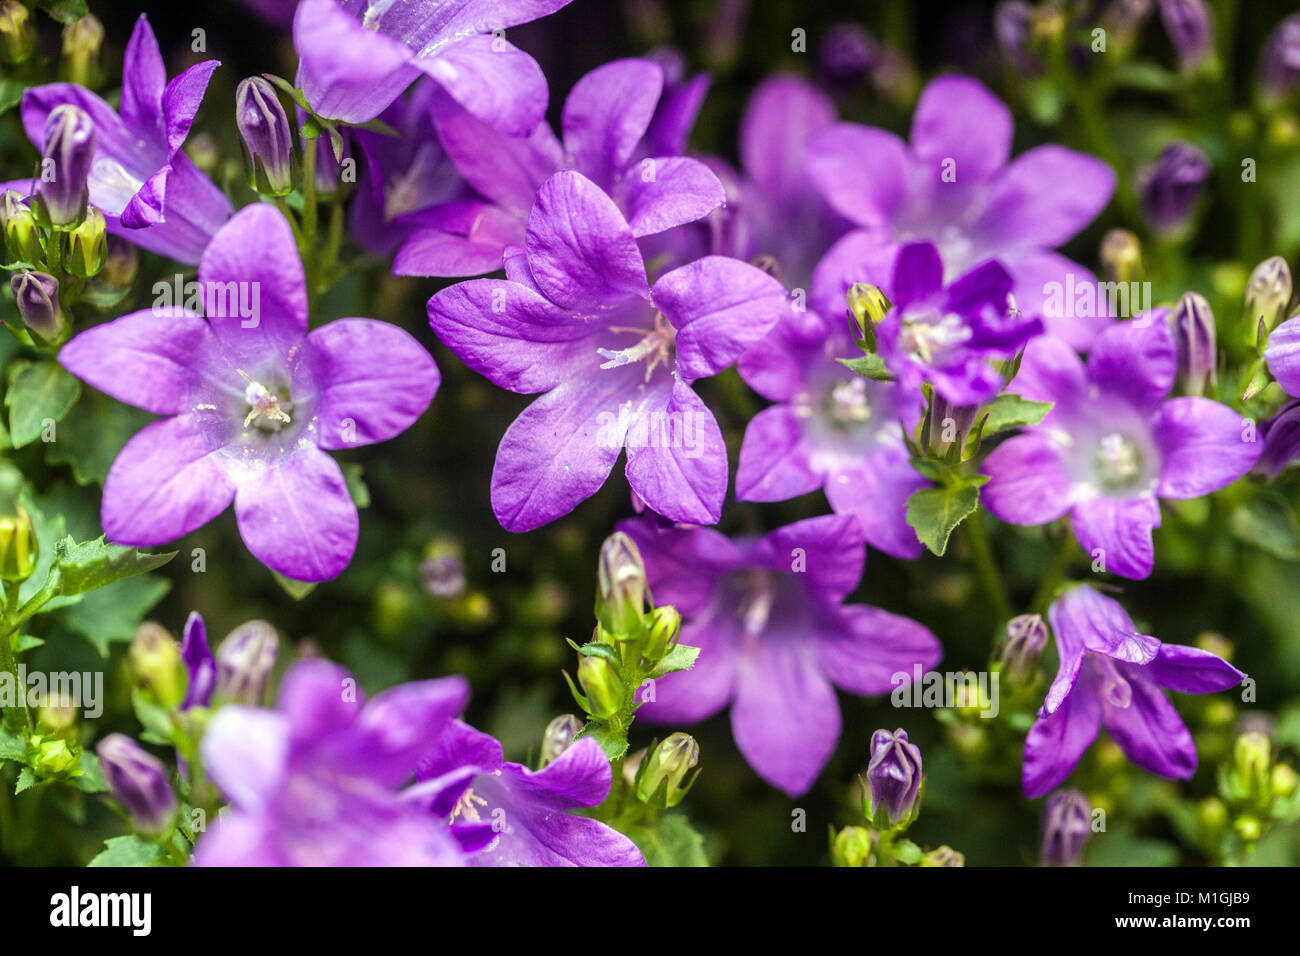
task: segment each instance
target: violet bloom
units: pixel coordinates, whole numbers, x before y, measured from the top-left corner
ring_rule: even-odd
[[[1165,147],[1154,165],[1140,173],[1138,187],[1143,212],[1155,231],[1163,235],[1175,235],[1187,224],[1211,170],[1210,162],[1204,152],[1190,143],[1176,142]]]
[[[194,65],[168,82],[159,47],[145,16],[141,14],[125,52],[120,111],[115,112],[101,97],[79,86],[63,82],[35,87],[25,93],[21,110],[24,127],[33,144],[41,145],[48,116],[60,105],[73,104],[88,113],[95,128],[95,151],[88,182],[90,203],[104,212],[110,232],[146,249],[189,264],[197,263],[210,239],[232,214],[232,206],[223,193],[199,171],[182,150],[210,77],[219,61],[210,60]]]
[[[165,767],[158,759],[138,745],[134,740],[120,733],[113,733],[103,738],[97,746],[96,751],[101,771],[110,791],[128,812],[135,826],[148,833],[160,833],[175,814],[177,804]]]
[[[1269,335],[1264,353],[1267,368],[1284,391],[1291,396],[1300,397],[1300,314],[1278,325]]]
[[[884,729],[877,730],[871,737],[869,766],[865,774],[870,791],[870,807],[872,819],[877,825],[893,827],[902,824],[914,815],[923,780],[923,764],[919,748],[910,742],[906,731],[900,728],[892,733]]]
[[[834,125],[811,139],[807,151],[807,171],[832,207],[861,228],[840,240],[818,267],[827,294],[814,296],[813,306],[825,314],[838,314],[850,284],[864,280],[880,285],[889,272],[888,255],[909,240],[928,240],[938,245],[949,281],[989,258],[999,260],[1013,276],[1015,302],[1025,314],[1040,315],[1051,283],[1065,284],[1070,275],[1077,287],[1095,279],[1086,269],[1050,250],[1063,244],[1091,222],[1107,204],[1115,187],[1115,173],[1101,160],[1051,144],[1033,148],[1009,163],[1013,126],[1010,110],[979,82],[959,75],[936,78],[923,90],[913,118],[910,146],[886,130],[849,124]],[[1045,316],[1049,330],[1082,350],[1109,321],[1105,316]],[[863,265],[884,255],[885,267],[879,276],[863,274]]]
[[[1039,858],[1040,866],[1076,866],[1081,864],[1084,851],[1092,834],[1092,807],[1084,794],[1075,789],[1065,789],[1053,794],[1046,803]]]
[[[357,125],[376,118],[422,73],[430,76],[463,106],[511,135],[527,135],[542,118],[547,98],[545,78],[535,60],[492,32],[539,19],[567,5],[568,0],[301,0],[293,21],[293,39],[300,62],[296,82],[318,116]]]
[[[414,232],[395,258],[394,272],[399,275],[470,276],[498,270],[507,247],[523,244],[535,195],[549,176],[563,169],[574,169],[606,192],[621,210],[636,237],[648,236],[703,217],[724,202],[725,195],[719,179],[700,161],[673,155],[644,156],[639,153],[655,115],[664,85],[663,67],[649,60],[627,59],[607,63],[585,75],[572,89],[562,112],[562,144],[545,124],[539,124],[527,137],[512,137],[495,130],[444,94],[433,99],[432,110],[439,137],[463,177],[482,197],[446,203],[417,218],[424,226]]]
[[[1214,32],[1210,10],[1205,0],[1159,0],[1161,18],[1168,36],[1183,69],[1194,69],[1206,60],[1213,51]]]
[[[983,470],[991,479],[982,490],[981,501],[1001,520],[1024,525],[1044,524],[1069,513],[1078,543],[1109,571],[1135,580],[1149,576],[1153,565],[1152,529],[1161,525],[1159,498],[1186,499],[1200,497],[1227,486],[1250,470],[1261,453],[1249,421],[1227,406],[1199,396],[1166,399],[1177,372],[1176,350],[1162,308],[1130,322],[1116,325],[1099,338],[1086,364],[1062,341],[1045,337],[1031,342],[1010,390],[1028,399],[1056,403],[1043,422],[1005,441],[986,459]]]
[[[79,334],[61,350],[60,361],[71,373],[114,398],[166,417],[147,426],[127,443],[108,471],[100,519],[110,541],[147,548],[180,538],[218,516],[233,500],[240,533],[253,555],[273,570],[297,580],[318,581],[338,576],[351,560],[358,533],[358,516],[339,465],[325,452],[388,440],[406,429],[427,407],[440,380],[432,358],[407,332],[390,324],[362,318],[343,318],[308,333],[307,298],[301,262],[287,221],[273,206],[257,203],[242,210],[214,237],[199,266],[195,299],[206,301],[207,320],[180,304],[132,313]]]
[[[868,381],[836,360],[862,354],[840,323],[830,327],[814,313],[794,313],[740,359],[738,370],[747,383],[766,398],[778,403],[754,415],[746,429],[735,477],[735,492],[738,500],[765,501],[785,500],[823,488],[833,511],[857,518],[868,544],[899,558],[916,558],[924,548],[906,519],[906,502],[912,493],[930,484],[912,468],[903,429],[914,427],[920,415],[920,394],[891,383]]]
[[[944,288],[944,265],[935,244],[924,242],[905,245],[898,252],[887,292],[893,307],[876,328],[880,354],[902,389],[916,392],[924,381],[955,407],[978,405],[993,399],[1003,388],[1003,374],[989,362],[1013,358],[1043,328],[1041,320],[1011,313],[1009,296],[1014,279],[999,262],[984,262]]]
[[[1300,14],[1293,14],[1282,21],[1270,36],[1260,59],[1260,86],[1266,98],[1276,101],[1300,88]]]
[[[1274,416],[1260,424],[1259,437],[1263,447],[1257,465],[1257,470],[1272,480],[1288,467],[1300,461],[1300,400],[1291,400],[1282,406]]]
[[[1086,585],[1076,586],[1057,599],[1048,611],[1060,662],[1058,673],[1026,739],[1022,784],[1029,798],[1044,796],[1067,778],[1103,726],[1131,761],[1152,773],[1172,779],[1190,779],[1196,769],[1197,755],[1193,738],[1163,690],[1204,694],[1237,686],[1246,676],[1216,655],[1194,647],[1162,643],[1157,638],[1139,633],[1123,606]]]
[[[280,686],[277,711],[231,704],[217,710],[200,741],[204,768],[230,803],[199,842],[193,859],[200,866],[458,866],[464,860],[459,844],[447,828],[401,796],[396,788],[411,779],[416,765],[430,753],[449,724],[465,707],[470,692],[464,678],[452,677],[403,684],[383,692],[367,703],[346,669],[322,660],[304,660],[291,667]]]
[[[642,854],[629,838],[601,822],[565,811],[599,805],[609,794],[612,778],[611,764],[594,738],[584,738],[572,743],[541,770],[535,772],[518,763],[505,761],[499,741],[459,721],[453,721],[437,740],[437,748],[421,762],[415,773],[419,782],[407,794],[407,799],[450,824],[452,833],[470,854],[466,862],[473,866],[645,866]]]
[[[204,619],[198,612],[191,612],[186,622],[183,635],[181,656],[187,670],[188,678],[186,694],[178,710],[184,711],[196,706],[205,707],[210,706],[217,682],[217,664],[208,644]]]
[[[537,193],[523,249],[506,258],[506,279],[474,279],[440,291],[428,303],[430,323],[442,341],[467,365],[500,386],[521,393],[545,393],[514,420],[499,446],[491,487],[492,507],[503,528],[518,532],[534,529],[567,513],[602,486],[625,446],[630,487],[653,509],[671,520],[711,524],[719,520],[728,477],[726,450],[718,424],[689,383],[724,370],[791,309],[785,291],[774,278],[743,262],[712,255],[663,274],[651,286],[633,228],[604,191],[578,172],[566,171],[552,176]]]
[[[790,524],[761,538],[728,538],[711,529],[662,527],[640,518],[619,525],[638,542],[656,601],[675,606],[684,618],[680,642],[702,648],[694,668],[661,678],[637,714],[657,723],[681,724],[701,721],[730,705],[732,733],[740,750],[760,777],[793,797],[809,790],[834,751],[842,727],[834,686],[860,696],[884,695],[912,678],[914,666],[928,669],[937,663],[942,651],[933,633],[918,623],[871,606],[843,604],[861,578],[866,554],[861,530],[852,518],[827,515]]]

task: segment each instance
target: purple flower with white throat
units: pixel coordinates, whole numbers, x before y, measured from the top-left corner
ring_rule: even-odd
[[[880,354],[902,388],[916,392],[924,381],[955,406],[978,405],[995,397],[1003,389],[1003,375],[990,361],[1010,359],[1043,329],[1041,320],[1012,314],[1009,297],[1014,279],[1000,263],[991,261],[976,267],[944,288],[944,268],[937,246],[927,242],[903,245],[895,260],[891,283],[885,288],[893,307],[876,328]]]
[[[730,539],[711,529],[660,527],[640,518],[619,525],[638,542],[655,600],[675,606],[684,618],[680,642],[702,649],[694,668],[658,679],[652,693],[640,689],[638,715],[657,723],[695,723],[731,705],[731,728],[739,749],[760,777],[793,797],[809,790],[834,751],[842,727],[834,687],[862,696],[884,695],[912,678],[914,668],[928,669],[937,663],[942,651],[933,633],[918,623],[871,606],[843,604],[861,578],[866,554],[861,530],[852,517],[827,515],[785,526],[763,537]]]
[[[180,304],[132,313],[79,334],[62,349],[59,362],[77,377],[117,399],[165,417],[141,430],[121,451],[107,474],[101,510],[102,525],[110,541],[135,546],[154,546],[180,538],[216,517],[233,502],[241,536],[256,558],[279,573],[298,580],[319,582],[339,575],[351,559],[358,534],[358,516],[339,465],[325,452],[385,441],[406,429],[427,408],[440,380],[431,356],[408,333],[394,325],[363,318],[342,318],[309,333],[304,273],[288,223],[274,207],[257,203],[244,209],[213,238],[200,263],[195,297],[206,302],[206,319]]]
[[[498,270],[508,246],[525,244],[528,221],[536,193],[553,173],[570,168],[593,182],[613,199],[639,239],[703,217],[723,203],[724,190],[716,175],[700,161],[675,155],[644,155],[647,139],[665,86],[662,66],[646,59],[624,59],[602,65],[581,78],[567,97],[562,115],[562,142],[543,122],[525,137],[512,137],[492,128],[444,94],[433,98],[432,113],[439,135],[456,167],[480,196],[443,204],[419,217],[424,227],[416,229],[395,258],[394,271],[400,275],[470,276]]]
[[[214,60],[201,61],[168,82],[159,47],[145,16],[141,14],[126,49],[120,109],[116,111],[97,95],[75,84],[57,83],[32,88],[25,93],[21,110],[24,127],[33,144],[42,145],[48,119],[60,106],[73,105],[86,112],[94,126],[94,152],[88,179],[89,203],[104,212],[109,231],[139,246],[189,264],[197,263],[210,239],[232,214],[232,206],[223,193],[198,170],[182,149],[212,73],[219,64]]]
[[[1000,520],[1032,526],[1053,521],[1069,513],[1078,543],[1109,571],[1130,578],[1146,578],[1154,565],[1152,529],[1161,525],[1159,498],[1185,499],[1200,497],[1227,486],[1251,469],[1261,451],[1251,422],[1226,405],[1201,397],[1166,398],[1177,374],[1176,349],[1162,308],[1111,328],[1098,339],[1086,364],[1061,340],[1044,337],[1031,342],[1010,390],[1031,400],[1055,403],[1041,424],[1003,442],[984,462],[983,471],[990,476],[980,499]]]
[[[602,486],[625,446],[630,487],[655,511],[675,521],[712,524],[719,520],[728,477],[726,450],[718,424],[689,383],[724,370],[791,309],[781,283],[750,265],[724,257],[707,256],[664,274],[650,284],[633,229],[608,195],[586,177],[568,170],[552,176],[537,193],[523,248],[506,258],[506,279],[470,280],[441,291],[429,301],[429,321],[441,340],[467,365],[500,386],[521,393],[545,393],[514,420],[499,446],[491,487],[492,508],[504,528],[516,532],[534,529],[567,513]]]
[[[912,468],[902,429],[915,427],[920,411],[920,395],[891,383],[870,381],[836,360],[862,354],[840,324],[830,328],[814,312],[794,313],[740,359],[738,370],[747,383],[765,397],[778,403],[756,414],[746,428],[735,478],[737,499],[763,501],[785,500],[823,488],[833,511],[857,518],[868,544],[898,558],[916,558],[923,548],[906,519],[906,503],[911,494],[929,483]]]
[[[537,20],[565,6],[568,0],[342,0],[301,0],[293,21],[293,39],[300,62],[296,82],[318,116],[357,125],[374,119],[418,77],[426,73],[467,109],[511,135],[527,135],[542,118],[547,98],[545,77],[535,61],[499,35],[504,28]]]
[[[1152,773],[1172,779],[1190,779],[1196,769],[1197,755],[1192,736],[1164,692],[1207,693],[1238,686],[1246,675],[1216,655],[1194,647],[1163,643],[1154,637],[1140,633],[1121,605],[1086,585],[1078,585],[1059,597],[1048,611],[1060,661],[1059,670],[1026,740],[1022,779],[1025,794],[1032,799],[1047,794],[1068,777],[1103,725],[1130,760]]]
[[[415,773],[419,782],[407,792],[407,799],[450,824],[451,831],[469,853],[469,866],[645,866],[642,854],[630,839],[602,822],[565,811],[601,804],[609,794],[612,778],[611,764],[594,737],[575,740],[540,771],[504,759],[499,741],[457,720],[438,738],[436,748],[420,764]]]
[[[277,711],[231,704],[217,710],[200,743],[204,768],[231,804],[213,823],[196,848],[195,863],[209,866],[448,866],[464,862],[460,844],[444,825],[404,798],[396,788],[410,780],[417,764],[433,751],[441,734],[464,708],[470,695],[464,678],[453,677],[403,684],[383,692],[368,702],[346,670],[324,660],[304,660],[289,670],[280,688]]]
[[[881,286],[890,255],[909,240],[928,240],[938,245],[949,281],[990,258],[1000,261],[1013,276],[1015,302],[1027,314],[1041,315],[1050,282],[1063,285],[1071,274],[1077,286],[1095,280],[1086,269],[1052,251],[1088,225],[1108,203],[1116,183],[1112,169],[1099,159],[1053,145],[1038,146],[1009,162],[1013,130],[1012,113],[986,87],[968,77],[946,76],[934,80],[922,91],[913,119],[910,145],[883,129],[837,123],[812,138],[807,147],[807,172],[833,208],[861,228],[840,239],[819,267],[828,295],[814,298],[814,307],[822,309],[822,297],[834,303],[837,315],[849,284],[865,280]],[[1047,316],[1049,332],[1085,349],[1109,320],[1102,316]],[[882,276],[862,275],[863,264],[883,257],[887,264]]]

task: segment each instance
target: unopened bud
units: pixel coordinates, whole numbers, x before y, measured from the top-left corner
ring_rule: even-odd
[[[84,220],[68,235],[69,249],[67,260],[67,269],[73,275],[85,278],[92,277],[100,273],[105,264],[107,256],[107,231],[105,218],[101,211],[94,207],[88,207]]]
[[[1055,793],[1047,799],[1040,855],[1040,866],[1077,866],[1081,864],[1084,850],[1092,835],[1091,822],[1092,808],[1087,798],[1078,790],[1066,789]]]
[[[275,664],[278,647],[278,639],[275,629],[266,621],[254,620],[245,623],[236,628],[223,640],[216,653],[217,671],[216,693],[221,700],[253,705],[260,705],[267,678]]]
[[[865,776],[869,787],[869,801],[863,812],[873,826],[882,829],[904,826],[912,821],[918,812],[923,773],[921,752],[909,740],[906,731],[898,729],[892,733],[882,729],[874,733],[871,740],[871,757]]]
[[[1296,792],[1298,784],[1296,771],[1288,764],[1280,763],[1273,767],[1270,777],[1270,785],[1273,796],[1279,799],[1290,799]]]
[[[265,195],[282,196],[293,190],[295,175],[294,141],[287,117],[274,86],[264,78],[258,76],[245,79],[239,83],[236,93],[236,121],[243,143],[249,181],[253,189]]]
[[[44,126],[44,141],[38,195],[39,201],[49,222],[57,227],[67,227],[80,222],[87,209],[88,189],[87,185],[95,152],[95,128],[90,116],[78,106],[65,103],[51,111]]]
[[[0,579],[8,581],[23,581],[32,574],[39,555],[39,547],[30,515],[21,505],[13,504],[13,513],[0,515]]]
[[[42,234],[33,212],[28,203],[16,190],[6,190],[0,197],[0,227],[3,231],[4,254],[6,263],[24,263],[35,266],[43,261],[45,253]]]
[[[603,542],[598,564],[598,592],[596,604],[596,616],[603,628],[615,637],[627,637],[640,629],[644,613],[646,582],[644,563],[634,540],[623,532],[616,532]]]
[[[1251,273],[1245,289],[1244,334],[1246,343],[1253,347],[1262,348],[1267,335],[1285,317],[1293,291],[1291,271],[1285,259],[1280,256],[1274,256],[1258,264]]]
[[[52,739],[43,741],[37,748],[36,761],[37,766],[42,775],[48,776],[61,774],[73,766],[76,762],[76,755],[69,746],[65,739],[56,737]]]
[[[662,741],[643,762],[637,776],[636,790],[638,798],[643,802],[660,809],[676,806],[683,799],[690,786],[690,782],[683,787],[686,775],[698,765],[699,747],[695,739],[688,734],[677,732]]]
[[[1160,11],[1166,33],[1178,57],[1180,65],[1184,70],[1194,70],[1207,60],[1213,49],[1213,26],[1209,9],[1204,0],[1160,0]]]
[[[1300,14],[1293,14],[1282,21],[1267,41],[1260,63],[1260,88],[1267,102],[1276,102],[1300,89]]]
[[[566,714],[554,718],[547,726],[544,732],[541,746],[540,763],[542,767],[547,766],[560,756],[574,742],[584,723],[574,715]]]
[[[129,657],[135,672],[143,686],[149,690],[159,705],[167,709],[177,707],[184,698],[188,677],[179,647],[176,642],[162,626],[154,622],[144,622],[138,629],[129,650]]]
[[[36,32],[30,23],[30,16],[26,7],[15,0],[3,0],[0,4],[0,62],[16,65],[25,62],[34,50],[36,41]]]
[[[875,341],[875,327],[890,310],[891,305],[889,301],[878,287],[864,282],[858,282],[849,287],[847,294],[848,310],[857,331],[857,338],[873,348]]]
[[[1048,640],[1047,626],[1040,614],[1024,614],[1011,619],[1007,625],[1005,638],[1000,655],[1001,668],[1009,680],[1016,682],[1024,681],[1035,669]]]
[[[147,833],[160,833],[171,820],[176,808],[176,802],[164,765],[155,757],[144,750],[131,738],[114,733],[101,740],[96,749],[104,779],[112,793],[127,811],[136,827]]]
[[[657,661],[662,659],[676,646],[681,629],[681,616],[673,606],[661,606],[651,612],[649,620],[649,629],[642,656],[648,661]]]
[[[1234,743],[1232,755],[1228,770],[1224,777],[1228,798],[1235,803],[1257,806],[1267,806],[1272,796],[1271,776],[1273,763],[1271,742],[1265,734],[1252,731],[1241,734]]]
[[[1146,169],[1139,177],[1138,190],[1144,214],[1154,230],[1159,234],[1171,237],[1181,234],[1187,225],[1211,171],[1210,161],[1204,152],[1188,142],[1173,142],[1165,148],[1154,165]]]
[[[1197,397],[1205,395],[1208,388],[1214,385],[1217,379],[1217,357],[1215,320],[1209,304],[1203,296],[1194,292],[1186,292],[1180,299],[1171,319],[1173,335],[1177,352],[1179,385],[1182,394]]]
[[[578,680],[588,700],[590,714],[597,719],[605,719],[617,713],[622,706],[624,689],[621,681],[609,661],[600,656],[582,656],[578,668]]]
[[[872,851],[872,843],[870,831],[863,827],[851,826],[841,830],[835,835],[831,848],[832,864],[837,867],[865,867],[869,865]]]
[[[920,867],[964,867],[965,861],[964,854],[946,845],[943,845],[924,854],[920,863]]]
[[[932,395],[922,427],[921,445],[929,455],[937,459],[958,462],[962,460],[971,430],[975,423],[981,406],[977,405],[958,406],[951,403],[936,390]]]
[[[135,246],[125,240],[110,235],[107,240],[106,258],[99,278],[114,288],[128,288],[134,281],[139,267],[139,255]]]
[[[28,330],[42,342],[57,342],[66,330],[66,321],[59,303],[57,279],[45,273],[24,270],[11,276],[11,287],[17,307]]]
[[[1116,228],[1108,231],[1102,239],[1099,250],[1099,258],[1106,274],[1111,280],[1121,282],[1135,281],[1142,273],[1142,253],[1141,244],[1137,236],[1131,230]]]
[[[100,78],[99,56],[105,36],[103,24],[94,15],[89,14],[64,27],[62,35],[62,58],[60,64],[60,74],[65,80],[87,88],[96,87]]]
[[[40,705],[37,712],[37,720],[40,727],[53,733],[60,734],[75,726],[79,712],[68,695],[61,695],[56,699],[47,700]]]

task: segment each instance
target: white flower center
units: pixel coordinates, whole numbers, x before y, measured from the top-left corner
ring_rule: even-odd
[[[903,316],[900,332],[900,344],[904,351],[914,359],[924,364],[932,364],[944,351],[966,342],[973,334],[961,316],[950,313],[936,319],[934,311],[917,316]]]
[[[1110,490],[1123,490],[1131,487],[1142,473],[1142,457],[1136,443],[1129,438],[1117,432],[1112,432],[1101,437],[1095,461],[1097,477],[1102,486]]]
[[[266,431],[279,431],[280,427],[291,422],[288,410],[293,407],[241,370],[236,370],[247,381],[244,396],[249,406],[249,410],[243,422],[245,429],[252,425]]]
[[[606,360],[599,368],[606,370],[646,360],[645,381],[649,381],[657,365],[670,366],[675,344],[675,329],[660,313],[655,312],[653,328],[648,330],[634,327],[610,326],[611,332],[637,334],[643,337],[634,345],[618,351],[599,347],[596,353]]]

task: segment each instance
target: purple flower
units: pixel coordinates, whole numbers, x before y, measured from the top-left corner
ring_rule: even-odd
[[[206,628],[204,620],[198,612],[191,612],[186,622],[183,635],[181,656],[187,670],[188,678],[186,693],[179,709],[184,711],[196,706],[205,707],[210,705],[217,683],[217,665],[206,638]]]
[[[1052,251],[1078,233],[1106,206],[1115,187],[1115,173],[1101,160],[1054,145],[1037,146],[1008,164],[1013,130],[1011,112],[980,83],[964,76],[936,78],[923,90],[913,118],[910,146],[886,130],[847,124],[834,125],[812,138],[807,149],[807,172],[833,208],[862,228],[842,238],[821,262],[814,284],[813,306],[824,314],[840,314],[848,286],[859,280],[881,285],[899,245],[914,239],[937,243],[950,280],[986,260],[998,259],[1013,276],[1015,302],[1025,314],[1041,315],[1049,284],[1073,276],[1076,285],[1095,280],[1087,270]],[[1084,349],[1107,322],[1104,316],[1086,317],[1084,321],[1049,315],[1049,331]],[[877,275],[864,274],[864,263],[883,266]]]
[[[630,839],[601,822],[564,811],[601,804],[610,793],[612,768],[600,745],[591,737],[574,741],[543,769],[535,772],[518,763],[504,761],[499,741],[457,720],[439,738],[436,749],[419,764],[416,776],[420,782],[408,792],[408,799],[451,824],[451,831],[471,855],[466,862],[474,866],[645,866],[642,854]]]
[[[1146,578],[1153,567],[1152,529],[1160,524],[1159,498],[1192,499],[1225,487],[1250,470],[1261,452],[1247,421],[1229,407],[1203,397],[1166,398],[1177,372],[1176,350],[1162,309],[1111,328],[1098,339],[1085,365],[1063,341],[1044,337],[1031,342],[1011,391],[1033,400],[1056,403],[1041,424],[1003,442],[985,461],[983,471],[991,477],[980,498],[996,517],[1014,524],[1037,525],[1071,514],[1075,534],[1083,549],[1104,561],[1105,569],[1128,578]]]
[[[1039,858],[1041,866],[1076,866],[1081,864],[1084,851],[1092,833],[1092,808],[1086,797],[1078,790],[1066,789],[1053,794],[1046,803]]]
[[[1292,400],[1282,406],[1274,416],[1260,424],[1259,437],[1263,447],[1256,468],[1271,480],[1276,478],[1283,470],[1300,460],[1300,400]]]
[[[1167,34],[1183,69],[1192,69],[1201,64],[1212,53],[1214,36],[1210,11],[1205,0],[1160,0],[1160,14]]]
[[[900,728],[892,733],[884,729],[878,730],[872,735],[870,749],[871,755],[866,777],[870,790],[870,808],[872,820],[879,825],[893,827],[904,823],[914,814],[923,779],[922,757],[919,748],[910,742],[907,733]]]
[[[1275,100],[1286,96],[1300,87],[1300,14],[1293,14],[1282,21],[1271,35],[1262,54],[1260,64],[1260,85],[1266,97]]]
[[[926,670],[938,662],[942,650],[933,634],[920,624],[870,606],[843,604],[861,578],[865,557],[862,532],[853,518],[827,515],[790,524],[761,538],[730,539],[711,529],[662,528],[638,518],[619,526],[636,539],[646,564],[649,585],[657,601],[676,606],[685,620],[679,640],[702,651],[693,669],[662,677],[638,714],[658,723],[695,723],[731,705],[731,727],[738,747],[760,777],[792,796],[808,791],[833,752],[840,733],[840,712],[833,686],[863,696],[886,694],[910,678],[916,665]]]
[[[638,239],[703,217],[724,202],[724,189],[712,171],[700,161],[674,155],[644,156],[639,153],[655,116],[665,82],[662,67],[650,60],[628,59],[607,63],[584,76],[572,89],[562,113],[563,143],[542,123],[526,137],[513,137],[495,130],[444,94],[433,99],[432,113],[439,135],[456,167],[481,197],[445,204],[420,217],[424,227],[416,230],[395,257],[394,272],[400,275],[469,276],[497,270],[509,245],[524,245],[529,217],[537,191],[551,175],[563,169],[576,170],[611,196]]]
[[[1129,759],[1149,772],[1172,779],[1191,779],[1198,761],[1193,738],[1162,689],[1188,693],[1207,693],[1235,687],[1246,676],[1215,654],[1193,647],[1161,643],[1157,638],[1140,633],[1119,603],[1082,584],[1060,596],[1048,610],[1061,666],[1026,740],[1022,786],[1028,798],[1041,797],[1066,780],[1103,725]]]
[[[217,60],[199,62],[168,82],[159,48],[145,15],[140,16],[125,52],[120,111],[115,112],[103,99],[78,85],[58,83],[28,89],[22,103],[22,120],[29,139],[40,146],[49,116],[61,105],[72,104],[87,112],[94,126],[95,152],[88,183],[90,203],[105,213],[109,231],[139,246],[189,264],[197,264],[208,242],[233,212],[226,196],[196,168],[182,150]]]
[[[130,738],[117,732],[104,737],[97,746],[96,752],[105,781],[116,799],[125,807],[135,825],[146,832],[161,832],[176,811],[176,800],[164,765]]]
[[[1264,353],[1264,357],[1269,371],[1284,391],[1291,396],[1300,397],[1300,314],[1278,325],[1269,335]]]
[[[612,200],[585,176],[568,170],[552,176],[537,193],[522,250],[514,250],[505,263],[507,279],[475,279],[438,292],[429,302],[429,321],[440,338],[467,365],[500,386],[521,393],[545,393],[514,420],[498,450],[491,488],[493,511],[507,531],[529,531],[567,513],[602,486],[625,445],[627,449],[626,475],[633,490],[654,510],[675,521],[713,524],[719,519],[728,477],[726,451],[718,425],[689,383],[724,370],[791,309],[781,283],[750,265],[723,257],[705,257],[664,274],[650,286],[634,231]]]
[[[346,670],[323,660],[304,660],[289,670],[280,689],[278,711],[230,704],[216,711],[200,743],[205,768],[232,806],[213,822],[195,850],[195,863],[210,866],[457,866],[463,861],[460,846],[450,831],[394,789],[411,778],[416,765],[432,751],[439,737],[468,701],[468,687],[460,676],[410,683],[387,690],[367,703]]]
[[[100,517],[108,538],[123,545],[152,546],[180,538],[216,517],[233,501],[241,535],[254,556],[275,571],[298,580],[317,581],[336,577],[350,562],[357,538],[358,516],[339,466],[324,452],[388,440],[408,427],[427,408],[440,380],[432,359],[407,332],[393,325],[364,318],[343,318],[309,333],[303,269],[286,219],[270,205],[256,204],[242,210],[213,239],[200,264],[197,287],[182,293],[186,304],[206,304],[207,319],[177,303],[133,313],[78,334],[59,354],[64,367],[91,385],[124,402],[167,417],[146,427],[127,443],[107,473]]]
[[[492,32],[538,19],[566,6],[569,0],[325,0],[302,0],[293,19],[293,38],[299,61],[297,83],[315,112],[324,117],[358,125],[375,118],[422,73],[429,75],[466,109],[512,135],[527,135],[542,118],[547,100],[545,78],[535,60]]]
[[[76,105],[66,103],[54,108],[46,118],[42,162],[51,165],[47,179],[43,169],[39,192],[40,200],[51,222],[57,226],[67,226],[79,222],[85,214],[87,198],[87,185],[95,149],[95,131],[89,115]]]
[[[1143,212],[1154,229],[1162,235],[1175,235],[1186,225],[1211,171],[1209,159],[1203,151],[1189,143],[1177,142],[1170,144],[1163,150],[1155,164],[1140,174],[1138,186]]]
[[[779,403],[756,414],[747,426],[735,477],[736,498],[754,501],[786,500],[822,488],[835,513],[856,517],[868,544],[900,558],[917,558],[923,547],[906,521],[906,499],[929,483],[912,468],[904,441],[904,427],[913,428],[920,414],[919,393],[902,390],[897,384],[868,381],[836,360],[862,354],[843,331],[843,322],[829,329],[817,315],[795,312],[742,357],[737,367],[745,381],[763,396]]]

